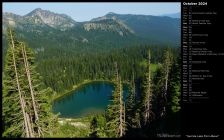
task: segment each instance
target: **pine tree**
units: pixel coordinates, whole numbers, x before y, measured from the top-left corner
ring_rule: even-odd
[[[4,131],[3,136],[10,137],[18,137],[22,135],[28,137],[30,136],[28,123],[27,116],[25,110],[24,97],[21,90],[19,79],[20,78],[18,74],[19,73],[18,66],[21,61],[19,62],[18,60],[19,56],[18,45],[19,47],[19,42],[15,39],[14,38],[14,32],[10,30],[8,30],[8,37],[9,47],[7,51],[6,57],[6,61],[4,67],[4,71],[3,76],[4,74],[3,81],[3,121]],[[23,129],[25,129],[25,133],[22,133]]]
[[[108,136],[111,137],[122,137],[125,133],[125,127],[126,129],[125,120],[125,105],[123,101],[123,91],[121,79],[119,75],[117,63],[115,63],[115,89],[113,93],[111,102],[112,102],[109,106],[108,104],[107,115],[107,121],[108,121],[106,125],[107,129]]]
[[[163,84],[163,88],[161,89],[163,89],[161,94],[162,102],[161,100],[162,106],[161,104],[162,108],[160,113],[160,117],[164,116],[166,112],[167,101],[168,85],[170,79],[169,75],[170,75],[171,68],[173,64],[173,56],[171,52],[171,50],[167,49],[164,54],[164,58],[162,72],[163,78],[161,79]]]
[[[140,118],[139,117],[139,113],[137,107],[138,109],[137,105],[136,94],[135,79],[135,76],[133,72],[132,76],[132,80],[131,81],[129,90],[127,99],[126,104],[126,114],[127,118],[126,123],[127,123],[129,127],[133,128],[137,128],[140,127],[139,122]]]
[[[180,106],[180,97],[181,93],[180,72],[180,60],[181,59],[177,58],[177,62],[173,65],[171,72],[170,85],[170,91],[169,89],[171,100],[171,104],[170,102],[172,112],[174,113],[179,111],[181,107]]]
[[[52,91],[50,88],[46,89],[41,81],[41,77],[35,70],[33,52],[29,48],[25,46],[25,43],[17,41],[15,35],[14,31],[8,28],[8,38],[9,46],[6,57],[6,62],[4,67],[3,90],[3,112],[4,130],[3,137],[42,137],[50,134],[50,131],[52,131],[52,127],[55,123],[56,119],[51,112],[51,109],[49,97]]]
[[[97,134],[97,126],[98,128],[97,124],[98,126],[97,122],[98,124],[97,119],[95,115],[91,121],[90,127],[91,131],[90,137],[93,138],[97,138],[98,137]]]
[[[148,52],[148,57],[147,70],[145,74],[145,79],[143,83],[143,94],[142,98],[143,114],[143,120],[145,125],[147,125],[154,117],[154,115],[152,111],[152,86],[151,77],[150,62],[151,64],[150,59],[151,61],[150,49]]]

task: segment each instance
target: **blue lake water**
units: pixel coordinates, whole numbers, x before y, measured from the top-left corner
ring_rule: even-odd
[[[108,104],[110,103],[109,100],[111,96],[114,89],[114,85],[110,83],[106,82],[94,82],[89,84],[85,85],[78,89],[72,92],[68,95],[61,98],[53,102],[53,108],[52,108],[54,113],[59,113],[60,111],[60,117],[68,118],[73,117],[81,117],[93,114],[102,113],[106,110]],[[126,97],[128,92],[128,87],[124,86],[123,90],[124,96],[124,101]]]

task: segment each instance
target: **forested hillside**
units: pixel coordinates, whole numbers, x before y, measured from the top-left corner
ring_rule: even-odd
[[[122,15],[113,13],[109,13],[102,17],[96,18],[86,22],[77,22],[67,15],[59,14],[44,10],[38,8],[24,16],[20,16],[10,13],[3,13],[3,123],[3,136],[6,137],[144,137],[156,137],[156,134],[165,133],[179,134],[180,130],[179,124],[180,94],[180,20],[175,18],[140,15]],[[114,84],[114,89],[110,98],[110,103],[104,113],[94,115],[84,118],[79,118],[67,120],[62,118],[58,119],[56,114],[53,114],[51,110],[54,99],[62,96],[73,90],[86,81],[98,81],[108,81]],[[124,97],[123,89],[124,83],[128,88],[128,96]],[[80,124],[75,127],[74,124]]]
[[[29,13],[24,16],[19,16],[12,13],[3,13],[3,56],[4,56],[7,48],[6,37],[6,28],[12,25],[17,33],[17,38],[26,42],[30,47],[34,49],[38,66],[37,69],[39,73],[43,76],[45,84],[57,92],[62,92],[66,89],[71,89],[73,85],[78,83],[85,79],[101,79],[99,78],[111,79],[113,68],[113,62],[117,61],[121,63],[121,77],[126,80],[130,80],[130,73],[135,70],[138,76],[140,76],[142,72],[143,60],[146,56],[146,53],[149,48],[152,50],[152,63],[157,63],[161,62],[164,49],[165,47],[172,47],[174,52],[178,46],[180,35],[180,20],[166,17],[147,16],[139,15],[121,15],[113,13],[109,13],[102,17],[96,18],[88,22],[77,22],[68,16],[62,14],[58,14],[38,8]]]
[[[18,39],[24,40],[33,46],[30,46],[37,51],[42,48],[46,49],[50,47],[57,48],[66,48],[64,47],[74,48],[78,46],[87,47],[100,47],[104,46],[109,47],[117,47],[127,45],[133,45],[150,43],[151,44],[169,44],[174,46],[178,46],[180,42],[180,20],[175,18],[140,15],[133,15],[129,14],[125,15],[112,13],[109,13],[102,17],[97,18],[86,22],[78,22],[74,20],[70,17],[66,15],[54,13],[50,11],[44,10],[38,8],[27,14],[23,16],[21,16],[11,13],[3,13],[3,41],[5,40],[6,30],[7,26],[13,26],[18,33]],[[8,45],[3,44],[4,48]]]

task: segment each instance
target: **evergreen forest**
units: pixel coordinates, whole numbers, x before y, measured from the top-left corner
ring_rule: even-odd
[[[84,26],[86,30],[91,31],[91,27],[98,28],[92,32],[87,32],[81,29],[79,25],[75,28],[68,31],[70,36],[64,31],[57,31],[44,25],[36,25],[35,28],[28,24],[30,19],[26,18],[26,20],[20,24],[29,29],[34,29],[34,33],[25,31],[18,27],[7,27],[3,36],[3,47],[2,84],[3,88],[2,93],[2,122],[3,130],[2,137],[7,138],[55,138],[59,137],[92,138],[127,138],[132,137],[151,138],[160,137],[161,134],[180,135],[180,102],[181,86],[180,81],[181,65],[180,46],[176,43],[160,43],[151,42],[133,35],[133,31],[119,21],[113,20],[106,21],[106,24],[111,24],[111,26],[104,26],[104,20],[100,21],[96,19]],[[114,87],[112,94],[109,98],[109,103],[103,113],[99,113],[77,118],[62,118],[59,113],[52,112],[53,102],[65,96],[70,92],[75,90],[79,87],[95,81],[106,81],[112,83]],[[82,41],[70,42],[74,32],[84,35],[92,39],[81,38]],[[123,87],[128,86],[128,92],[127,97],[124,96]],[[40,27],[43,32],[39,37],[37,32]],[[117,36],[115,29],[120,29],[119,36]],[[133,20],[124,16],[125,21]],[[50,34],[42,35],[52,32],[56,35]],[[98,39],[94,40],[95,35]],[[170,21],[172,20],[167,17],[166,18]],[[103,29],[111,30],[109,32]]]

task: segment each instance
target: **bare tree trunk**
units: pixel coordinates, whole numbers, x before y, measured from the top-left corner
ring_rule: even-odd
[[[124,120],[124,124],[125,122],[125,101],[123,106],[124,110],[123,108],[124,111],[123,112]]]
[[[162,94],[164,100],[164,104],[162,108],[162,110],[160,115],[161,117],[165,115],[166,111],[167,98],[168,86],[168,82],[169,78],[170,68],[172,64],[172,57],[171,53],[167,50],[165,54],[165,63],[164,61],[165,69],[165,81],[164,92]]]
[[[123,126],[124,122],[122,121],[124,121],[123,118],[124,120],[123,112],[124,114],[123,109],[123,104],[122,95],[123,97],[122,92],[123,92],[122,89],[123,91],[122,87],[121,78],[119,76],[117,62],[115,62],[116,79],[117,83],[118,81],[119,91],[119,128],[118,126],[119,133],[119,137],[122,137],[124,134],[124,130]]]
[[[141,123],[139,117],[140,116],[138,112],[136,115],[138,115],[137,126],[139,128],[141,128]]]
[[[14,38],[13,40],[11,29],[10,31],[10,35],[12,46],[13,61],[14,67],[16,78],[17,86],[19,94],[21,109],[22,109],[24,121],[25,125],[26,137],[30,137],[32,135],[29,130],[32,128],[29,128],[28,122],[25,110],[25,102],[23,97],[22,94],[19,81],[17,70],[15,58],[14,51],[15,48],[14,43]]]
[[[151,59],[150,50],[148,53],[148,70],[147,85],[147,89],[146,93],[147,91],[146,95],[147,93],[146,97],[145,110],[145,116],[144,121],[145,119],[145,124],[149,121],[150,117],[151,107],[151,97],[152,99],[151,90],[151,78],[150,67]]]
[[[133,90],[134,96],[133,94],[134,98],[134,103],[136,103],[136,92],[135,88],[136,90],[135,83],[135,76],[133,71],[132,82]]]
[[[25,46],[26,45],[22,44],[22,52],[24,60],[25,67],[26,73],[28,79],[30,91],[31,93],[32,103],[34,111],[35,119],[35,123],[37,124],[38,128],[38,135],[40,138],[40,133],[39,131],[40,129],[38,125],[38,121],[39,119],[37,111],[36,106],[34,95],[34,93],[32,85],[31,77],[29,69],[29,66],[26,53]]]
[[[166,109],[167,97],[168,84],[168,80],[169,76],[168,78],[169,74],[169,69],[167,66],[166,70],[165,81],[165,87],[164,91],[165,89],[164,93],[163,97],[164,95],[163,99],[164,97],[164,104],[161,116],[164,116],[166,112]]]
[[[28,128],[30,133],[30,137],[33,138],[34,136],[33,131],[31,125],[30,118],[28,114],[29,113],[26,113],[26,117],[28,121],[27,125],[28,123]]]
[[[29,129],[30,131],[28,124],[27,120],[28,122],[26,115],[25,108],[25,104],[23,99],[21,95],[20,99],[21,98],[20,102],[22,107],[24,119],[25,129],[26,133],[25,131],[26,135],[26,137],[29,138],[30,137],[30,133]]]
[[[120,133],[120,137],[124,136],[123,135],[123,111],[122,98],[122,92],[121,85],[121,81],[119,78],[119,85],[120,91],[119,89],[120,94],[119,92],[120,107],[120,119],[119,117],[120,122],[119,127]]]
[[[125,125],[125,103],[124,101],[123,110],[123,122]],[[123,127],[124,132],[123,132],[125,135],[125,128]]]
[[[169,69],[167,67],[166,71],[165,82],[165,91],[164,95],[166,96],[167,95],[168,83],[168,79]]]

